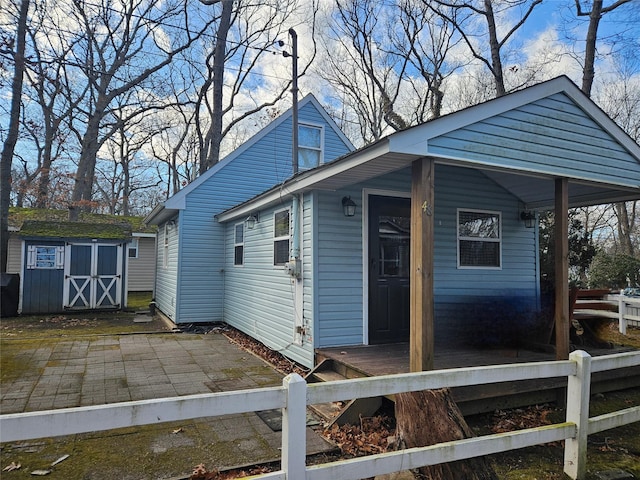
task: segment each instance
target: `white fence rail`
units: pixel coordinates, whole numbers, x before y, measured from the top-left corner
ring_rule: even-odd
[[[598,316],[611,319],[618,321],[619,329],[620,333],[626,335],[628,326],[640,327],[640,297],[631,297],[623,295],[607,295],[604,303],[617,307],[617,312],[613,311],[590,309],[581,309],[578,302],[573,312],[585,313],[594,316]]]
[[[4,415],[0,415],[0,442],[7,442],[112,429],[116,428],[279,408],[283,410],[281,470],[254,478],[308,480],[332,478],[337,480],[358,479],[424,466],[481,456],[566,439],[564,470],[573,480],[585,477],[587,436],[591,434],[640,421],[640,405],[593,418],[588,417],[591,373],[640,365],[640,352],[632,352],[592,358],[586,352],[577,351],[566,361],[547,362],[455,369],[328,382],[308,385],[297,373],[287,376],[279,387],[197,395],[95,406]],[[498,382],[567,376],[568,380],[566,421],[558,424],[437,444],[428,447],[414,448],[312,466],[305,465],[306,405],[428,389],[486,384]]]

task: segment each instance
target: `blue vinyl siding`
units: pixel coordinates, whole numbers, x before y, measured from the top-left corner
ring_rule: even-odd
[[[465,338],[464,332],[475,331],[478,305],[483,305],[489,310],[506,309],[528,317],[535,311],[538,303],[538,280],[536,242],[536,229],[525,229],[519,217],[521,206],[519,201],[477,170],[436,165],[435,218],[435,278],[436,342],[451,343]],[[362,204],[362,188],[374,194],[384,192],[410,192],[410,169],[406,169],[335,193],[319,192],[318,227],[318,302],[316,347],[363,344],[364,313],[363,308],[363,265]],[[502,212],[502,267],[498,269],[457,269],[457,208],[481,209]],[[340,201],[343,195],[352,195],[358,205],[355,217],[347,218],[342,215]]]
[[[306,336],[301,346],[293,343],[294,327],[294,292],[293,281],[285,272],[283,267],[273,265],[273,245],[274,212],[292,206],[289,201],[272,209],[260,211],[259,215],[260,219],[253,230],[244,229],[244,265],[240,266],[234,265],[233,243],[235,222],[226,223],[226,251],[224,257],[225,280],[224,317],[227,323],[250,335],[271,348],[308,367],[313,366],[313,350],[312,335]],[[312,298],[313,272],[311,266],[305,266],[303,277],[305,327],[309,335],[313,331],[312,318]],[[304,222],[308,225],[312,217],[313,199],[305,198],[303,213]],[[305,233],[302,245],[302,255],[310,255],[310,235]]]
[[[165,253],[165,231],[164,224],[160,226],[157,238],[158,245],[157,249],[158,253],[156,257],[156,281],[154,294],[157,307],[166,315],[174,321],[176,313],[177,296],[178,294],[177,287],[178,253],[180,222],[176,221],[175,225],[166,230],[169,241],[167,262],[165,267],[164,257]]]
[[[292,125],[290,116],[256,141],[245,146],[240,154],[229,161],[223,160],[214,174],[186,193],[185,209],[181,211],[180,220],[181,230],[176,292],[177,309],[173,318],[176,323],[211,322],[225,320],[223,305],[225,293],[224,256],[225,234],[224,227],[215,220],[214,215],[245,201],[283,181],[291,175],[291,133]],[[300,108],[299,121],[324,125],[324,162],[328,161],[348,153],[349,148],[328,124],[312,102],[308,102]],[[167,293],[158,288],[158,301]],[[164,299],[157,304],[162,310],[167,301]]]
[[[429,141],[429,153],[483,161],[493,164],[571,177],[636,186],[640,183],[640,172],[637,168],[637,161],[620,144],[589,117],[567,96],[559,93],[454,131]]]

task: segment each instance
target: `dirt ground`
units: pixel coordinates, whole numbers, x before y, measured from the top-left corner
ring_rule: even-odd
[[[111,313],[106,315],[96,315],[92,314],[69,316],[20,317],[15,319],[3,319],[0,323],[0,340],[45,338],[127,334],[143,332],[169,332],[171,327],[156,317],[139,322],[131,321],[136,318],[136,313]],[[587,480],[598,480],[602,478],[601,473],[619,469],[640,479],[640,422],[607,431],[589,437]],[[394,433],[392,409],[388,408],[377,417],[362,419],[361,424],[325,431],[324,436],[341,446],[341,453],[333,456],[324,455],[309,459],[308,463],[321,463],[332,460],[382,452],[394,447],[388,440]],[[558,480],[568,478],[562,473],[563,451],[562,443],[532,447],[492,456],[492,462],[500,479],[511,480]],[[466,420],[478,435],[502,432],[564,421],[564,410],[553,405],[539,405],[528,408],[494,412],[490,414],[470,417]],[[617,392],[594,395],[591,401],[590,416],[597,415],[624,408],[640,405],[640,388],[633,388]],[[287,373],[298,368],[286,359],[280,359],[267,349],[252,344],[251,340],[230,329],[228,337],[244,348],[264,357],[281,372]],[[602,337],[615,344],[640,348],[640,328],[630,328],[627,336],[620,335],[614,325],[604,325],[600,332]],[[2,376],[11,375],[11,366],[5,362],[0,354],[2,361]],[[267,470],[271,466],[260,466],[257,470],[243,469],[243,474],[256,473]],[[3,455],[0,464],[3,469],[10,466],[9,459]],[[204,474],[200,478],[217,478]],[[193,458],[194,467],[199,463]],[[141,478],[146,478],[141,471]]]

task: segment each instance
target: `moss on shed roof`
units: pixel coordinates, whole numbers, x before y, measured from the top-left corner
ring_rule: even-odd
[[[38,221],[27,220],[23,222],[20,232],[20,236],[27,237],[68,238],[77,238],[116,239],[129,239],[131,236],[131,228],[129,224],[117,224],[74,222]]]
[[[25,222],[30,221],[49,222],[63,224],[70,224],[69,229],[73,223],[86,227],[90,224],[95,225],[118,225],[127,224],[130,231],[138,233],[156,233],[157,229],[155,226],[147,226],[143,224],[143,217],[135,216],[126,216],[80,212],[78,222],[68,222],[68,210],[41,209],[31,208],[10,207],[9,212],[9,225],[19,230],[23,231]],[[83,237],[91,237],[96,235],[83,235]],[[112,237],[100,237],[103,238],[114,238]]]

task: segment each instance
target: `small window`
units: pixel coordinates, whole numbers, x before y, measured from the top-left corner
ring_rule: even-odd
[[[235,225],[234,251],[234,265],[243,265],[244,251],[244,222]]]
[[[300,125],[298,131],[299,131],[298,160],[298,166],[299,170],[306,170],[319,166],[322,160],[322,127],[319,127],[307,125]]]
[[[164,226],[163,239],[163,268],[168,268],[169,245],[169,224],[165,222]]]
[[[282,266],[289,260],[289,249],[290,231],[289,210],[285,210],[274,213],[274,265],[278,266]]]
[[[139,239],[138,238],[134,238],[129,242],[128,247],[128,257],[131,258],[138,258]]]
[[[60,246],[32,246],[34,245],[28,247],[27,269],[60,269],[64,268],[64,247]]]
[[[501,268],[501,216],[499,212],[467,210],[458,210],[458,266],[464,268]]]

